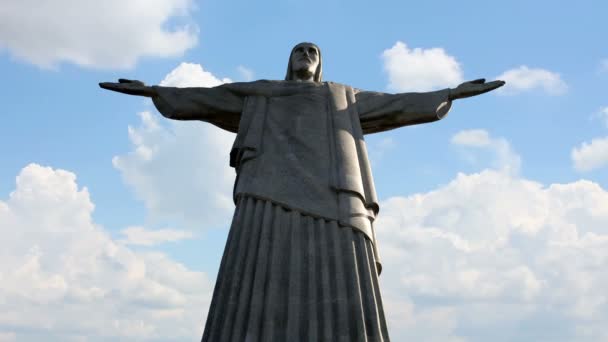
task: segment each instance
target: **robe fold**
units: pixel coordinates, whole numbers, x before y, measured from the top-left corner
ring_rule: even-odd
[[[338,257],[356,269],[361,262],[373,261],[372,267],[354,275],[358,283],[348,290],[350,294],[344,305],[355,309],[345,313],[351,319],[363,319],[362,337],[371,330],[380,332],[364,341],[388,341],[381,302],[377,286],[377,275],[381,271],[373,223],[379,210],[379,206],[363,135],[410,125],[435,121],[445,116],[449,109],[448,90],[424,93],[391,94],[363,91],[344,85],[330,82],[264,81],[226,84],[212,88],[180,88],[154,87],[159,95],[152,100],[164,117],[179,120],[202,120],[237,134],[230,155],[230,165],[235,168],[237,175],[234,187],[234,200],[237,207],[230,232],[243,231],[280,219],[281,215],[270,216],[250,215],[250,221],[242,219],[245,204],[255,200],[257,207],[267,206],[293,212],[299,223],[313,218],[317,223],[299,228],[292,223],[286,228],[275,224],[275,229],[298,229],[317,232],[310,244],[326,244],[320,237],[332,239],[333,233],[319,234],[317,228],[342,230],[332,243],[339,245],[344,238],[356,249]],[[244,243],[229,237],[215,289],[205,334],[209,340],[219,341],[217,320],[238,316],[239,309],[254,314],[256,308],[241,304],[248,309],[234,307],[232,313],[224,311],[234,306],[234,301],[247,295],[237,291],[226,296],[224,286],[234,287],[229,281],[237,274],[267,272],[254,264],[239,269],[229,265],[229,260],[236,260],[237,246]],[[318,253],[310,262],[324,266],[311,273],[302,273],[317,278],[330,271],[322,253]],[[272,258],[290,258],[291,253],[309,255],[306,245],[292,244],[295,251],[278,250]],[[267,341],[261,336],[250,335],[251,321],[236,336],[247,336],[252,341]],[[366,295],[372,295],[373,308],[358,314],[356,308],[364,305]],[[342,332],[328,334],[328,341],[342,340]],[[287,264],[274,271],[287,272],[299,264]],[[317,301],[320,306],[323,299],[312,299],[301,293],[300,301]],[[250,237],[262,244],[264,238],[252,231]],[[364,258],[355,251],[368,251],[370,255]],[[279,309],[271,315],[280,321]],[[356,334],[345,339],[360,340]],[[267,295],[259,288],[255,295]],[[279,236],[279,232],[271,232],[269,236]],[[263,252],[253,250],[252,257]]]

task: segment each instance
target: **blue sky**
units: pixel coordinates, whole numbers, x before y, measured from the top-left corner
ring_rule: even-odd
[[[508,81],[501,91],[455,102],[446,119],[431,124],[409,127],[366,137],[382,210],[376,226],[385,269],[381,279],[391,335],[395,341],[599,341],[608,340],[608,296],[602,285],[608,282],[608,135],[608,55],[605,18],[608,5],[600,0],[558,5],[550,1],[469,2],[337,1],[208,1],[178,0],[81,2],[25,0],[3,4],[0,13],[0,97],[3,107],[0,137],[0,230],[5,237],[0,254],[0,313],[0,341],[30,341],[46,335],[52,341],[142,340],[187,341],[200,337],[230,220],[233,171],[226,165],[232,135],[200,122],[171,122],[161,117],[148,100],[102,91],[96,83],[124,78],[175,86],[212,86],[224,82],[283,78],[290,48],[300,41],[312,41],[321,46],[325,79],[368,90],[393,92],[424,91],[456,86],[459,82],[483,77]]]

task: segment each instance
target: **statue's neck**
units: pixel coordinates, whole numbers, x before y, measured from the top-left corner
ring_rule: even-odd
[[[292,73],[292,79],[296,81],[305,82],[314,82],[314,74],[307,70],[303,69],[302,70],[298,70]]]

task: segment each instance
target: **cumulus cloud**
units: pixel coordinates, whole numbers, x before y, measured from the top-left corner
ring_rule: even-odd
[[[389,77],[389,89],[400,92],[413,91],[426,91],[455,86],[462,82],[463,78],[463,73],[460,65],[454,57],[447,54],[443,48],[431,48],[427,49],[419,48],[410,49],[405,43],[399,41],[392,47],[384,51],[382,57],[384,64],[384,69]]]
[[[608,322],[608,296],[605,291],[608,275],[605,271],[608,255],[608,192],[595,183],[584,181],[546,186],[501,172],[487,170],[476,174],[460,174],[450,183],[433,191],[388,199],[381,204],[382,209],[376,225],[384,266],[381,284],[392,336],[396,340],[463,341],[601,341],[608,337],[604,327]]]
[[[30,164],[21,171],[17,178],[16,188],[5,201],[0,201],[0,233],[3,237],[0,252],[0,327],[11,330],[0,335],[2,339],[23,341],[44,339],[51,341],[85,340],[90,341],[176,340],[192,340],[200,337],[205,312],[210,300],[211,284],[204,273],[192,271],[159,252],[138,253],[115,240],[91,218],[94,207],[87,189],[78,186],[75,175],[71,172]]]
[[[524,65],[511,69],[496,77],[498,79],[506,81],[506,85],[497,90],[501,94],[511,95],[534,90],[540,90],[550,95],[559,95],[564,94],[567,90],[567,85],[562,79],[560,74],[540,68],[530,68]]]
[[[192,232],[172,229],[147,230],[143,227],[135,226],[133,227],[129,227],[121,231],[121,234],[125,236],[120,242],[131,245],[152,246],[167,242],[174,242],[195,237]]]
[[[203,67],[199,64],[183,62],[169,73],[165,77],[160,83],[161,86],[174,87],[212,87],[220,85],[224,83],[229,83],[233,81],[228,78],[219,79],[211,73],[203,69]]]
[[[582,172],[597,169],[608,165],[608,136],[603,138],[598,138],[594,139],[590,142],[584,142],[578,147],[573,148],[571,152],[571,157],[575,169]]]
[[[141,121],[139,126],[127,128],[133,148],[128,154],[113,157],[113,164],[121,173],[125,181],[145,204],[152,219],[159,220],[170,220],[186,227],[195,228],[224,226],[228,225],[234,206],[231,196],[235,173],[229,166],[229,153],[235,135],[208,124],[197,121],[178,121],[168,120],[149,112],[139,113]],[[212,87],[231,80],[225,78],[221,79],[206,71],[198,64],[182,63],[167,75],[160,84],[165,86],[186,87]]]
[[[577,171],[584,172],[590,171],[604,167],[608,165],[608,136],[606,137],[595,138],[588,142],[584,142],[579,146],[572,149],[570,156],[574,167]],[[592,119],[600,119],[608,129],[608,107],[602,107],[592,115]]]
[[[62,62],[72,63],[83,67],[100,68],[132,68],[141,57],[168,57],[179,56],[197,44],[197,27],[187,23],[194,5],[192,0],[169,0],[135,1],[108,0],[100,1],[89,0],[79,1],[62,0],[50,1],[21,0],[19,1],[3,1],[0,13],[0,46],[8,49],[15,57],[44,68],[53,67]],[[184,24],[176,24],[175,19],[184,19]]]
[[[478,147],[485,147],[490,145],[492,141],[491,140],[488,132],[484,130],[480,129],[474,129],[472,130],[464,130],[457,133],[452,137],[451,141],[453,144],[465,146]]]
[[[451,143],[458,146],[469,148],[464,155],[469,161],[476,164],[479,162],[476,154],[470,153],[470,149],[484,150],[490,152],[494,160],[492,166],[497,169],[507,173],[514,174],[518,173],[521,165],[521,159],[519,155],[514,152],[509,142],[503,138],[492,138],[488,132],[482,129],[472,129],[470,130],[464,130],[457,133],[451,138]]]

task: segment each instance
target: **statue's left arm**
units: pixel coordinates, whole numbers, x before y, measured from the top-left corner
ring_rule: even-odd
[[[362,129],[365,134],[375,133],[390,130],[404,126],[431,122],[439,120],[447,115],[453,100],[479,95],[504,85],[503,81],[486,82],[482,79],[463,83],[456,88],[422,93],[413,93],[391,94],[365,91],[361,91],[356,94],[356,101]]]

